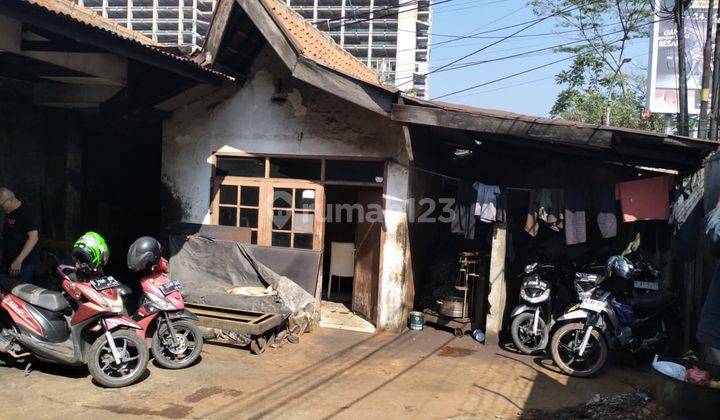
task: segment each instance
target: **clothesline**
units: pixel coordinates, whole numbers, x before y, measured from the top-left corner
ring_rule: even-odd
[[[452,181],[457,182],[461,181],[461,179],[430,170],[422,168],[415,166],[414,169],[434,175],[451,180]],[[511,187],[501,187],[508,190],[521,191],[531,191],[531,188]]]

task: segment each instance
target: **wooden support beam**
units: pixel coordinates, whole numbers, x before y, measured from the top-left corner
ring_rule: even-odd
[[[365,87],[363,83],[351,78],[346,77],[319,65],[313,61],[304,57],[300,57],[292,72],[292,76],[309,84],[364,108],[384,116],[389,116],[392,105],[393,98],[393,94],[378,87]]]
[[[205,53],[196,60],[203,65],[211,65],[214,63],[223,40],[227,23],[232,13],[233,8],[235,5],[235,0],[220,0],[217,5],[211,22],[209,32],[207,36],[202,51]]]
[[[555,144],[563,144],[592,149],[610,149],[612,142],[613,133],[593,128],[570,125],[543,123],[508,116],[475,114],[433,107],[396,104],[392,107],[391,119],[400,122],[464,130],[482,133],[507,135]]]
[[[114,54],[100,53],[83,53],[40,51],[21,51],[20,54],[27,57],[73,70],[84,74],[91,75],[104,80],[109,84],[120,86],[125,86],[127,83],[127,60]]]
[[[502,330],[502,325],[506,302],[507,298],[506,293],[505,269],[506,249],[507,227],[505,223],[495,223],[493,227],[493,234],[491,248],[491,257],[489,275],[489,292],[488,299],[490,307],[486,320],[486,344],[494,345],[498,345],[499,341],[499,335]]]
[[[298,54],[283,33],[279,30],[279,27],[262,5],[260,1],[254,0],[235,0],[245,12],[274,50],[290,70],[294,69],[298,58]]]

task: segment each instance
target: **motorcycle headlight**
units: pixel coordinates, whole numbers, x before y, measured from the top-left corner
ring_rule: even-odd
[[[145,294],[149,300],[151,305],[160,310],[167,311],[171,311],[176,309],[170,302],[165,299],[156,296],[150,293]]]
[[[124,308],[124,304],[122,299],[119,293],[114,300],[94,290],[89,289],[85,293],[93,293],[93,299],[98,301],[108,308],[109,312],[114,314],[118,314],[123,312]]]
[[[520,297],[524,300],[528,302],[533,304],[542,302],[548,299],[550,295],[550,288],[545,289],[531,288],[522,287],[520,290]]]

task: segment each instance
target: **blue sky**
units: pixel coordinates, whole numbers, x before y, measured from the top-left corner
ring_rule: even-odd
[[[444,101],[542,116],[546,117],[561,87],[556,84],[553,76],[572,62],[568,60],[523,75],[482,87],[472,91],[440,99]],[[465,35],[482,31],[486,31],[536,19],[525,0],[455,0],[435,6],[432,33],[442,35]],[[430,97],[434,99],[438,96],[492,80],[561,59],[565,56],[548,50],[513,59],[479,65],[451,71],[430,74]],[[534,37],[514,38],[500,43],[465,60],[464,62],[484,60],[560,44],[578,39],[573,33]],[[452,38],[436,36],[431,39],[431,70],[491,43],[497,39],[465,39],[440,45],[434,45]],[[634,59],[629,64],[633,72],[646,73],[648,59],[647,54],[649,39],[633,41],[627,54]],[[551,18],[520,33],[526,35],[565,31],[554,26],[557,21]],[[487,36],[507,36],[521,27],[517,27],[482,35]]]

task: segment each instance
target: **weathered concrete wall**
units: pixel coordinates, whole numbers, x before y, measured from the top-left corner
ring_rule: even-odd
[[[210,157],[214,151],[231,151],[262,154],[315,155],[346,157],[401,157],[404,150],[402,133],[399,125],[341,99],[300,82],[289,80],[287,72],[273,53],[266,49],[256,61],[250,80],[240,89],[225,88],[214,95],[176,112],[163,126],[163,181],[182,208],[181,222],[209,223],[209,182],[211,174]],[[288,95],[286,103],[271,102],[279,79]]]
[[[210,201],[211,155],[216,151],[307,156],[350,157],[367,157],[393,159],[403,162],[407,160],[401,127],[390,120],[301,82],[291,80],[287,71],[272,51],[266,49],[256,61],[251,77],[242,88],[225,88],[204,99],[175,112],[164,124],[162,179],[166,189],[164,222],[210,223]],[[379,329],[399,330],[404,327],[407,288],[406,261],[409,257],[407,216],[404,211],[408,188],[408,170],[401,165],[389,163],[386,182],[384,243],[382,254],[379,293]],[[277,90],[278,81],[288,96],[283,104],[270,100]]]

